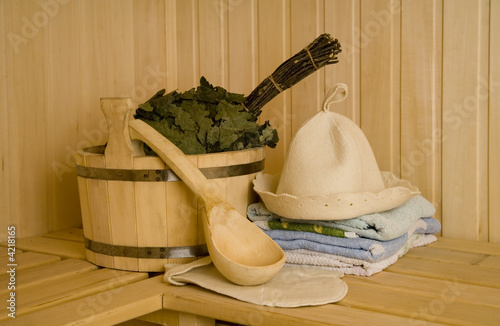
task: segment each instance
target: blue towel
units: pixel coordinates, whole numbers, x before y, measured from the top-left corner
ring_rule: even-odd
[[[387,241],[382,241],[364,238],[341,238],[309,232],[300,231],[278,230],[269,230],[263,231],[269,236],[284,250],[304,249],[321,252],[352,258],[365,260],[369,262],[375,262],[389,257],[396,253],[407,241],[410,236],[415,233],[420,234],[433,234],[439,232],[441,227],[439,222],[433,218],[422,218],[417,221],[406,233],[394,239]]]
[[[415,222],[424,217],[432,217],[435,213],[435,209],[430,202],[420,195],[415,195],[403,204],[393,209],[387,211],[369,214],[354,218],[345,220],[326,221],[310,220],[291,220],[277,215],[269,211],[262,202],[252,204],[248,207],[247,214],[248,218],[253,221],[262,220],[280,220],[285,222],[306,223],[311,223],[353,232],[361,237],[372,239],[387,241],[403,236],[413,226]]]

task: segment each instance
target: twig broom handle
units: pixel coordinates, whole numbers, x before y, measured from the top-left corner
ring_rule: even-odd
[[[333,39],[329,34],[322,34],[306,47],[289,59],[284,62],[268,77],[259,84],[246,99],[244,104],[248,111],[255,116],[260,115],[263,106],[280,93],[294,85],[309,75],[328,64],[333,64],[338,62],[337,54],[341,53],[341,46],[337,39]]]

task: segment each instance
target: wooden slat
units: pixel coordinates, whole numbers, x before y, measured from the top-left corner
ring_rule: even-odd
[[[177,55],[178,87],[180,91],[185,91],[197,86],[200,78],[200,61],[199,40],[198,31],[199,27],[198,14],[198,6],[196,0],[186,0],[182,1],[176,1],[176,13],[168,13],[168,17],[171,19],[175,17],[177,25]]]
[[[139,320],[144,321],[145,321],[157,324],[178,325],[179,321],[179,313],[174,311],[162,309],[145,315],[144,315],[138,318]]]
[[[16,316],[21,316],[28,313],[44,309],[76,299],[89,296],[97,293],[101,293],[100,303],[103,304],[113,301],[116,297],[121,296],[122,289],[119,287],[147,278],[147,274],[143,273],[136,273],[107,269],[101,269],[96,271],[77,275],[69,279],[59,280],[45,283],[42,285],[25,289],[16,299]],[[0,314],[0,320],[8,318],[7,312]],[[2,296],[3,301],[7,300],[7,296]]]
[[[439,237],[437,241],[427,246],[437,248],[449,249],[467,252],[492,255],[500,255],[500,243],[492,243],[470,240],[461,239],[444,237]]]
[[[442,153],[443,157],[442,172],[443,236],[477,240],[488,240],[488,108],[487,88],[488,74],[488,29],[489,5],[488,1],[463,1],[445,0],[443,7],[443,121],[442,126],[443,134]]]
[[[252,191],[253,186],[247,175],[238,176],[229,178],[223,178],[227,189],[225,198],[242,216],[246,217],[247,208],[250,203],[248,201],[249,194],[248,196],[249,191]],[[241,151],[237,153],[236,152],[226,157],[226,166],[249,163],[251,158],[255,155],[249,151]]]
[[[16,247],[24,251],[31,251],[40,253],[44,253],[56,255],[60,257],[65,258],[85,259],[85,248],[83,243],[71,241],[47,238],[43,237],[30,237],[28,238],[17,239],[16,243]],[[5,242],[0,245],[5,246]]]
[[[290,26],[290,34],[291,38],[290,49],[292,55],[300,51],[324,31],[324,9],[322,1],[292,0],[290,6],[290,19],[292,23]],[[305,121],[313,117],[316,113],[320,111],[324,98],[324,70],[318,70],[300,82],[293,86],[291,90],[291,99],[292,103],[291,110],[292,117],[291,126],[292,135],[296,133]]]
[[[204,317],[186,313],[179,313],[179,325],[206,326],[214,326],[215,324],[215,320],[211,318]]]
[[[14,215],[10,213],[11,202],[10,201],[10,192],[11,182],[9,182],[10,170],[10,160],[5,158],[10,157],[10,141],[6,141],[9,139],[9,122],[12,121],[8,119],[10,112],[6,109],[8,106],[8,92],[9,86],[7,75],[7,61],[6,54],[1,54],[0,59],[0,107],[3,107],[0,111],[0,139],[4,139],[5,141],[0,142],[0,155],[2,163],[2,167],[0,170],[0,183],[3,187],[0,187],[0,207],[2,207],[2,213],[4,216],[11,217]],[[7,5],[5,2],[0,5],[0,17],[4,23],[0,25],[0,40],[1,44],[6,44],[6,38],[8,34],[6,30],[6,22],[8,22],[10,18],[5,17],[5,13]],[[6,217],[0,220],[0,226],[1,230],[6,230],[11,222]],[[7,234],[2,234],[0,241],[6,240]]]
[[[290,7],[287,3],[279,1],[266,1],[260,0],[258,4],[258,77],[259,83],[270,75],[280,64],[293,55],[290,51]],[[284,161],[288,145],[292,136],[291,125],[293,118],[290,106],[291,100],[291,92],[285,92],[277,96],[265,106],[265,108],[259,118],[261,123],[268,120],[273,127],[277,129],[280,140],[275,149],[266,148],[266,163],[265,172],[274,174],[280,172]]]
[[[166,12],[164,6],[168,3],[156,1],[132,1],[133,25],[133,41],[134,47],[132,51],[133,55],[134,85],[126,94],[132,99],[132,107],[135,108],[140,104],[146,101],[159,90],[163,88],[169,87],[168,91],[175,89],[174,85],[170,86],[167,82],[172,75],[175,77],[171,66],[167,67],[167,60],[171,60],[176,58],[171,58],[172,51],[176,51],[175,46],[172,50],[170,43],[168,49],[166,43],[167,39],[165,33],[168,33],[168,38],[175,43],[175,36],[171,35],[177,31],[173,28],[166,29],[166,24],[170,23],[175,26],[176,21],[171,16],[166,19],[165,14]]]
[[[9,256],[9,252],[12,252],[8,249],[10,248],[4,247],[0,247],[0,258],[4,257]],[[16,249],[15,252],[17,254],[19,254],[23,252],[18,249]]]
[[[258,78],[258,39],[257,18],[258,0],[249,0],[245,1],[238,1],[228,2],[227,7],[228,45],[228,91],[249,95],[251,91],[255,88],[260,81]]]
[[[161,182],[134,182],[135,192],[135,208],[137,216],[137,234],[138,240],[137,245],[140,247],[165,247],[167,244],[167,196],[165,183]],[[162,161],[155,157],[146,158],[144,157],[139,157],[134,159],[134,167],[137,169],[165,169],[165,165]],[[139,259],[139,270],[146,271],[162,271],[166,260],[154,259]]]
[[[401,177],[409,181],[420,189],[424,197],[431,201],[436,208],[435,218],[441,220],[441,133],[435,132],[441,129],[441,70],[442,2],[430,0],[420,1],[403,0],[401,4],[402,13],[401,22],[401,142]]]
[[[345,100],[332,106],[332,110],[348,117],[358,125],[360,124],[360,100],[361,96],[360,91],[360,58],[361,46],[358,32],[360,24],[360,0],[349,1],[337,0],[325,1],[324,19],[325,23],[325,32],[330,33],[333,37],[338,39],[342,48],[338,64],[330,65],[323,68],[325,72],[325,91],[332,89],[336,83],[341,82],[345,83],[349,89],[349,95]]]
[[[198,235],[201,228],[198,221],[198,208],[197,201],[188,186],[179,180],[174,182],[165,182],[167,196],[166,219],[167,242],[169,247],[182,246],[190,246],[198,244]],[[181,263],[186,263],[195,260],[195,258],[172,258],[167,261],[172,264]],[[197,164],[196,156],[190,156],[193,163]]]
[[[349,285],[355,283],[368,287],[366,292],[377,292],[377,289],[381,287],[386,289],[431,296],[435,298],[453,298],[454,301],[459,301],[464,303],[482,305],[492,307],[500,308],[500,289],[493,288],[462,283],[459,282],[451,276],[444,279],[436,279],[384,271],[368,277],[362,277],[347,275],[342,279]]]
[[[500,269],[500,256],[489,256],[477,264],[480,266],[487,267],[498,269]]]
[[[49,144],[52,140],[47,137],[47,128],[46,121],[48,109],[46,100],[48,96],[48,86],[46,72],[48,59],[47,44],[48,28],[38,28],[31,22],[36,12],[44,13],[37,3],[30,2],[2,1],[1,5],[5,8],[2,20],[4,24],[6,36],[15,37],[15,41],[4,40],[4,45],[1,50],[6,59],[7,87],[7,106],[1,109],[8,111],[8,133],[9,151],[8,155],[2,158],[8,168],[9,176],[9,224],[21,226],[18,230],[17,236],[22,237],[34,234],[47,233],[50,219],[47,215],[50,203],[47,192],[48,180],[51,175],[47,172],[52,170],[52,163],[58,163],[49,159]],[[70,137],[68,133],[60,137]],[[22,26],[30,24],[31,28]],[[28,98],[25,94],[32,94]]]
[[[79,66],[78,74],[81,81],[80,88],[80,92],[85,95],[80,97],[81,105],[81,110],[79,111],[78,122],[79,149],[92,146],[103,145],[107,141],[108,129],[105,119],[100,109],[100,98],[112,96],[125,96],[121,94],[112,93],[112,85],[108,81],[108,75],[113,68],[107,60],[108,42],[110,35],[106,28],[106,21],[109,20],[109,15],[104,7],[103,2],[97,1],[85,1],[83,2],[76,2],[79,6],[78,10],[80,14],[79,19],[74,22],[78,23],[80,50],[81,54],[79,62]],[[94,22],[91,24],[87,23],[90,21]]]
[[[165,36],[165,43],[166,65],[165,78],[166,90],[171,91],[174,89],[179,89],[178,82],[179,82],[178,63],[181,59],[178,55],[178,47],[177,49],[178,40],[177,35],[181,32],[177,28],[178,21],[177,20],[177,1],[171,0],[164,2],[165,12],[164,11]],[[185,27],[185,21],[181,21],[183,27]],[[180,72],[184,73],[184,69]]]
[[[361,99],[360,105],[361,115],[360,127],[366,135],[371,145],[380,169],[384,171],[391,171],[399,177],[400,143],[400,27],[400,18],[401,10],[400,3],[387,0],[361,0],[361,15],[360,33],[361,55],[360,61],[361,69],[361,85],[360,89]]]
[[[9,270],[13,267],[16,271],[20,271],[28,269],[39,266],[53,263],[58,261],[61,259],[57,256],[51,255],[38,253],[34,252],[26,252],[15,256],[15,260],[14,264],[17,264],[17,266],[7,266],[7,264],[0,266],[0,275],[4,275]]]
[[[454,300],[453,296],[436,298],[431,296],[403,292],[396,289],[387,289],[377,288],[375,292],[373,288],[354,283],[349,284],[349,291],[347,295],[339,304],[371,311],[376,311],[409,318],[415,323],[420,323],[430,321],[456,325],[497,325],[500,315],[500,310],[496,307],[489,307],[477,305],[473,305],[460,302]]]
[[[445,262],[460,263],[475,265],[479,263],[489,256],[485,254],[471,253],[453,250],[449,249],[445,249],[425,247],[421,247],[417,248],[412,248],[405,256],[418,259],[429,260],[433,260]]]
[[[72,228],[63,231],[53,232],[42,235],[42,237],[58,239],[63,240],[65,240],[77,242],[84,242],[83,229],[81,228]]]
[[[110,300],[101,293],[92,295],[47,308],[42,310],[12,319],[3,322],[3,325],[27,325],[48,326],[71,325],[111,325],[138,317],[162,309],[162,294],[169,285],[163,283],[163,276],[158,276],[147,280],[137,282],[121,287],[117,293]]]
[[[15,277],[16,279],[16,290],[19,293],[24,293],[24,289],[35,286],[39,286],[44,283],[50,282],[55,280],[59,281],[69,277],[74,277],[80,274],[89,272],[97,269],[98,267],[88,262],[81,260],[69,259],[67,260],[59,261],[52,263],[23,270],[17,272]],[[10,277],[10,275],[2,275],[0,278],[0,284],[7,284]],[[0,289],[0,294],[2,295],[8,292],[7,287]]]
[[[79,196],[80,207],[82,224],[82,228],[80,238],[81,242],[86,238],[90,240],[94,240],[92,224],[91,221],[92,219],[90,211],[91,211],[89,199],[88,183],[86,179],[82,177],[78,176],[77,181]],[[75,156],[76,165],[85,166],[85,158],[82,152],[78,152]],[[90,255],[86,257],[92,260],[91,261],[95,262],[95,257]],[[73,241],[76,239],[72,237]]]
[[[149,322],[136,319],[132,320],[117,324],[114,325],[116,326],[157,326],[157,324],[151,323]],[[175,324],[169,324],[169,325],[175,326]]]
[[[387,271],[439,279],[448,279],[452,278],[460,282],[496,288],[500,288],[500,274],[497,269],[479,266],[427,260],[424,264],[421,259],[417,259],[408,257],[401,257],[397,263],[387,268]]]
[[[74,130],[79,130],[79,118],[82,110],[86,110],[82,105],[81,97],[86,96],[81,93],[81,79],[72,77],[79,72],[79,66],[74,64],[81,61],[81,43],[71,41],[80,38],[80,30],[78,25],[79,17],[79,4],[75,2],[69,2],[58,7],[57,13],[53,12],[45,29],[47,34],[46,45],[43,53],[47,53],[46,70],[51,73],[44,73],[45,82],[47,86],[44,102],[46,116],[44,120],[48,161],[61,163],[65,165],[64,173],[50,173],[46,192],[49,205],[47,216],[51,230],[60,230],[81,225],[80,210],[79,205],[69,205],[66,203],[77,202],[79,196],[73,156],[77,146],[79,136],[78,132],[66,133],[67,129]],[[60,110],[61,107],[71,107],[71,110]],[[67,89],[63,92],[53,91]]]
[[[500,164],[497,163],[500,161],[500,128],[497,127],[500,125],[500,31],[500,0],[492,0],[490,3],[490,20],[489,65],[489,139],[489,150],[488,154],[489,162],[489,187],[488,191],[489,197],[489,241],[500,242],[500,199],[500,168]]]
[[[89,215],[88,220],[82,221],[86,228],[91,227],[91,228],[85,236],[94,241],[110,244],[112,243],[111,234],[112,235],[109,214],[108,199],[107,195],[108,191],[108,185],[106,180],[99,180],[90,179],[86,180],[87,184],[89,208]],[[113,260],[111,256],[100,254],[96,254],[88,250],[86,252],[91,260],[93,262],[100,266],[114,267]],[[104,155],[85,155],[85,166],[101,168],[105,168],[105,160]],[[86,229],[84,233],[87,233]]]
[[[137,247],[138,240],[137,233],[137,221],[135,197],[135,187],[134,182],[127,181],[107,180],[107,204],[109,211],[109,221],[111,229],[111,240],[113,245]],[[134,150],[128,131],[129,111],[129,103],[127,99],[121,99],[109,99],[101,102],[101,108],[110,127],[109,132],[109,138],[104,157],[105,161],[106,169],[133,169],[134,157],[139,151]],[[113,256],[113,268],[138,271],[138,258],[130,257]]]
[[[135,85],[135,71],[128,66],[134,62],[135,51],[133,51],[135,44],[134,39],[133,22],[134,14],[133,0],[117,1],[105,2],[95,1],[96,9],[104,12],[103,15],[108,18],[104,20],[105,46],[102,53],[104,57],[102,62],[106,64],[106,83],[108,87],[106,97],[116,97],[129,96]],[[111,16],[119,11],[120,15],[109,19],[110,15]]]
[[[285,325],[350,325],[356,324],[385,325],[402,325],[408,322],[407,318],[348,307],[335,304],[331,304],[313,307],[296,308],[292,309],[258,306],[216,294],[194,286],[168,287],[163,296],[163,308],[184,312],[195,312],[200,315],[245,325],[260,325],[264,326]],[[427,325],[433,325],[432,321]]]
[[[214,0],[212,1],[198,1],[198,21],[199,27],[198,31],[199,49],[200,56],[199,57],[200,76],[197,78],[196,85],[198,85],[201,76],[205,76],[210,83],[214,85],[221,86],[227,89],[228,85],[228,65],[227,67],[228,58],[227,27],[228,3],[222,0]],[[205,41],[210,39],[210,43]]]

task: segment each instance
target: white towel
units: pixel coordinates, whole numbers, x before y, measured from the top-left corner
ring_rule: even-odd
[[[435,236],[431,234],[413,234],[404,245],[394,254],[382,260],[375,262],[369,262],[365,260],[358,259],[303,249],[289,250],[285,250],[287,259],[285,266],[305,266],[314,267],[338,271],[348,274],[363,276],[370,276],[383,270],[393,264],[411,248],[427,245],[437,240]]]

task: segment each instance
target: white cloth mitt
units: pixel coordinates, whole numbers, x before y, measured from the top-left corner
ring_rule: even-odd
[[[340,272],[306,267],[283,267],[276,276],[265,284],[254,286],[240,286],[229,281],[217,271],[209,256],[188,264],[177,266],[167,270],[164,276],[165,282],[181,286],[190,283],[221,294],[243,301],[259,305],[290,308],[295,307],[320,305],[340,301],[347,293],[347,284],[340,279],[344,274]]]

